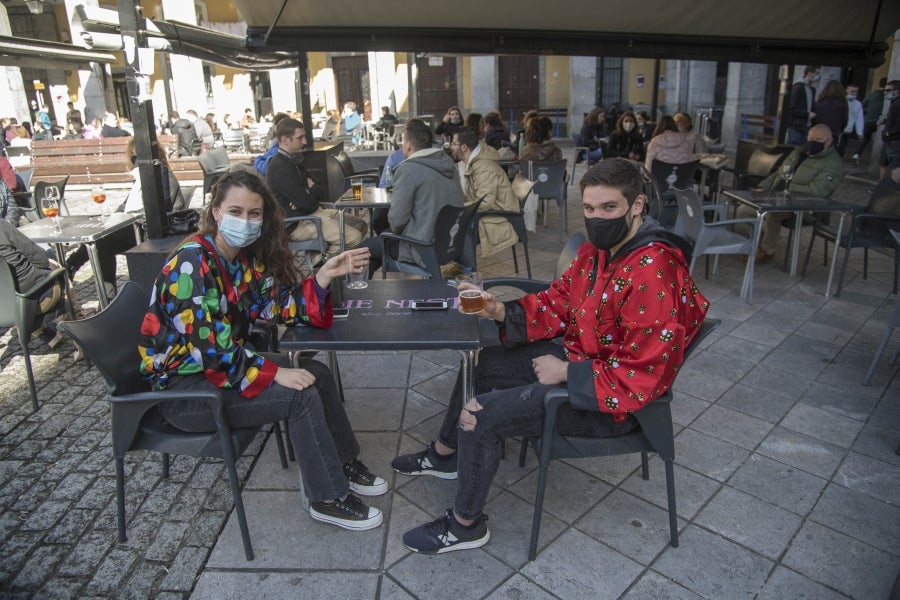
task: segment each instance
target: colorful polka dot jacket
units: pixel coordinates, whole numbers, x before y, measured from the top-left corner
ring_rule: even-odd
[[[614,257],[588,243],[582,245],[571,265],[546,291],[506,303],[507,315],[501,333],[507,345],[562,336],[569,363],[567,376],[571,404],[577,408],[611,413],[621,420],[668,390],[683,362],[684,352],[704,319],[709,305],[692,280],[683,251],[655,234],[632,242]]]
[[[141,327],[140,370],[156,389],[165,389],[169,377],[204,373],[207,379],[221,388],[238,391],[250,399],[273,382],[277,367],[244,344],[251,323],[258,319],[294,326],[300,324],[326,328],[331,326],[333,314],[330,300],[320,303],[313,278],[308,279],[297,285],[279,285],[267,274],[265,265],[241,251],[231,264],[218,256],[211,238],[197,235],[193,240],[184,243],[164,266],[155,282],[148,309]]]

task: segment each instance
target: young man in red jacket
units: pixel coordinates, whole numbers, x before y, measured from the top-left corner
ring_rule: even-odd
[[[499,464],[502,439],[513,435],[540,436],[543,417],[543,393],[565,383],[571,402],[560,410],[558,420],[560,431],[600,436],[622,435],[637,427],[631,413],[668,391],[709,306],[689,275],[690,245],[661,227],[653,218],[644,216],[645,203],[640,172],[627,159],[606,159],[588,171],[581,182],[587,242],[580,247],[572,264],[545,292],[502,303],[485,293],[487,305],[480,315],[497,321],[504,347],[490,347],[482,351],[475,372],[475,396],[462,405],[462,382],[458,379],[439,437],[424,451],[395,458],[391,467],[405,475],[427,475],[459,480],[454,505],[444,516],[406,532],[404,544],[414,551],[430,554],[481,547],[491,538],[483,511],[492,480]],[[561,336],[562,345],[551,341]]]

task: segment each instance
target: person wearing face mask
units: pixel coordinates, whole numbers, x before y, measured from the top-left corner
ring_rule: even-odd
[[[887,115],[882,133],[883,146],[881,163],[881,178],[891,175],[895,181],[900,182],[900,80],[892,80],[885,86],[885,99],[888,103]]]
[[[502,303],[486,292],[486,308],[478,315],[495,320],[504,345],[482,349],[474,375],[474,396],[463,405],[461,377],[457,381],[437,439],[421,452],[399,456],[392,461],[393,470],[406,475],[426,475],[458,481],[453,507],[437,519],[406,532],[403,544],[416,552],[431,554],[482,547],[490,538],[484,511],[493,477],[499,467],[501,439],[510,436],[540,437],[543,418],[543,396],[548,389],[567,383],[571,403],[561,407],[558,420],[560,432],[582,431],[599,437],[625,434],[637,426],[632,414],[667,391],[683,361],[684,354],[706,316],[710,305],[689,275],[690,246],[687,241],[662,228],[652,217],[644,216],[645,198],[640,168],[624,158],[608,158],[589,169],[580,183],[588,242],[581,245],[571,265],[545,291]]]
[[[314,276],[302,281],[288,245],[282,210],[263,181],[254,174],[240,170],[227,173],[216,183],[199,232],[185,239],[165,264],[155,282],[141,329],[139,370],[155,390],[190,391],[216,391],[222,395],[226,415],[232,427],[247,427],[285,421],[310,503],[311,518],[351,530],[371,529],[383,523],[381,511],[364,503],[357,495],[382,495],[389,489],[385,480],[372,474],[358,458],[360,451],[333,376],[324,363],[255,349],[248,340],[253,322],[259,319],[291,326],[331,327],[333,318],[330,282],[351,272],[365,270],[369,252],[364,248],[349,250],[327,260]],[[211,409],[199,399],[169,401],[161,406],[165,421],[180,430],[199,432],[214,431],[217,427]]]
[[[809,194],[821,197],[830,197],[843,178],[843,160],[834,148],[831,130],[827,125],[819,124],[808,130],[806,148],[794,150],[785,160],[779,168],[760,183],[759,189],[766,191],[778,191],[784,189],[784,180],[781,175],[786,166],[791,166],[794,173],[787,190],[791,193]],[[757,251],[756,262],[763,263],[774,260],[778,241],[780,236],[781,222],[792,214],[787,212],[766,212],[764,227]],[[740,205],[736,213],[737,218],[757,218],[756,210],[746,205]],[[738,225],[735,229],[749,236],[749,227]]]
[[[854,84],[848,84],[847,89],[848,121],[841,137],[841,143],[838,149],[839,154],[843,155],[849,140],[854,139],[858,140],[862,138],[864,134],[864,111],[862,103],[858,98],[859,87]],[[852,158],[859,165],[859,152],[857,151]]]
[[[849,121],[849,108],[846,91],[838,80],[829,80],[823,88],[816,101],[816,123],[826,124],[831,131],[834,146],[839,155],[842,155],[843,147],[841,140],[844,131]]]
[[[625,111],[618,120],[616,124],[615,129],[609,139],[607,157],[619,157],[637,161],[643,162],[645,154],[644,143],[643,138],[637,129],[635,113],[629,111]]]
[[[794,145],[801,146],[805,143],[807,133],[816,115],[816,107],[815,103],[816,91],[814,85],[820,80],[820,66],[805,66],[803,78],[799,81],[795,82],[791,88],[786,143]]]
[[[117,293],[116,276],[116,255],[123,254],[135,246],[135,236],[131,227],[118,230],[96,241],[96,251],[99,259],[105,291],[108,298],[112,298]],[[127,212],[143,215],[144,210],[141,180],[136,163],[137,157],[133,137],[128,142],[125,155],[129,157],[127,166],[134,181],[125,202],[114,210],[116,212]],[[158,156],[162,173],[162,185],[161,194],[166,201],[165,212],[177,211],[186,208],[186,202],[178,181],[171,169],[164,152]],[[73,281],[77,272],[90,258],[85,244],[81,244],[67,256],[65,263],[69,279]]]

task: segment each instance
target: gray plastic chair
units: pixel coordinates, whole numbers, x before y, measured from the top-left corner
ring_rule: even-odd
[[[320,217],[309,215],[311,216],[298,216],[285,218],[285,225],[288,226],[302,222],[310,222],[314,224],[316,231],[316,237],[309,240],[296,241],[292,240],[289,242],[288,247],[297,259],[301,266],[301,270],[311,274],[314,268],[316,257],[325,253],[329,244],[325,241]]]
[[[678,219],[683,224],[685,235],[694,245],[690,267],[691,273],[698,257],[708,255],[716,255],[714,271],[717,279],[720,273],[719,255],[746,255],[748,258],[740,294],[748,304],[752,304],[753,283],[758,221],[754,219],[723,219],[726,209],[726,205],[703,205],[695,189],[674,191],[678,207]],[[749,238],[727,229],[734,224],[748,224],[751,228],[751,233]],[[712,222],[705,222],[703,214],[711,211],[717,213],[719,220]]]
[[[60,323],[60,329],[75,340],[85,354],[95,365],[109,386],[107,398],[110,404],[112,442],[116,477],[118,538],[119,543],[126,543],[124,458],[129,452],[141,450],[157,451],[163,454],[163,478],[169,477],[169,454],[220,458],[225,463],[247,561],[254,558],[235,465],[235,461],[254,440],[261,427],[231,429],[220,392],[195,390],[187,391],[151,391],[149,384],[139,375],[137,347],[140,339],[140,327],[147,309],[148,294],[136,283],[128,280],[113,301],[102,311],[84,320]],[[188,432],[173,427],[164,420],[159,405],[167,401],[201,399],[212,411],[218,430],[210,432]],[[280,426],[274,423],[274,433],[280,438]],[[282,451],[280,458],[285,469],[287,461]]]
[[[520,172],[530,180],[535,182],[531,192],[536,194],[542,206],[548,200],[555,201],[560,211],[558,241],[562,243],[564,230],[567,232],[567,161],[563,159],[558,161],[548,162],[520,161]],[[544,226],[547,226],[547,213],[546,206],[544,206]]]
[[[32,399],[33,411],[37,411],[39,407],[35,381],[28,345],[34,332],[47,325],[58,316],[68,312],[69,318],[75,318],[67,296],[66,279],[66,269],[61,267],[53,270],[30,289],[20,291],[16,282],[13,267],[0,255],[0,327],[15,327],[22,350]],[[62,296],[56,306],[47,313],[39,314],[39,299],[55,282],[60,284]]]
[[[568,401],[568,391],[564,388],[553,388],[544,395],[545,411],[541,438],[532,439],[539,461],[539,471],[528,557],[531,561],[536,557],[545,488],[550,462],[555,459],[594,457],[641,453],[642,476],[645,481],[649,479],[648,452],[655,452],[664,462],[665,466],[671,547],[678,547],[678,536],[674,472],[675,444],[670,404],[673,398],[672,390],[650,402],[640,410],[632,413],[640,427],[624,435],[612,437],[597,437],[566,435],[556,432],[556,421],[558,408]],[[685,362],[705,337],[711,333],[721,322],[715,319],[706,319],[685,352]],[[525,451],[520,456],[520,466],[524,466]]]

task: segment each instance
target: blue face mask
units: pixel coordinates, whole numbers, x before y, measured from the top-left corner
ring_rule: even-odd
[[[227,244],[234,248],[243,248],[249,246],[259,238],[261,234],[262,221],[254,221],[241,219],[228,214],[223,213],[221,222],[219,224],[219,231]]]
[[[847,98],[848,98],[849,101],[853,101],[854,100],[857,98],[857,95],[853,94],[848,94]]]

